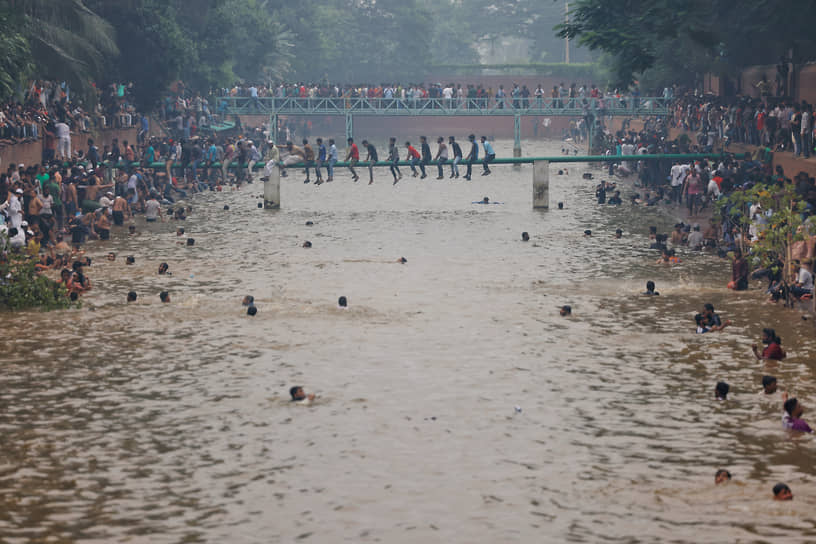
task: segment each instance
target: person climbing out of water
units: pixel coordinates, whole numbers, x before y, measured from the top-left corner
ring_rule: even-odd
[[[758,360],[773,360],[780,361],[786,358],[786,354],[781,345],[781,338],[777,336],[774,329],[770,328],[764,328],[762,332],[762,343],[767,345],[760,354],[756,344],[751,345],[753,353]]]
[[[294,386],[289,389],[292,403],[293,402],[309,403],[315,399],[316,395],[313,393],[307,395],[303,390],[302,386]]]
[[[655,291],[656,286],[654,282],[650,280],[646,282],[646,291],[642,294],[645,296],[659,296],[660,293]]]
[[[731,480],[732,476],[730,472],[724,469],[718,469],[715,474],[715,486],[720,484],[725,483]]]

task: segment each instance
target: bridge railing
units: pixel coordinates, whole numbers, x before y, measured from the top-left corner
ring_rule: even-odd
[[[538,97],[519,98],[507,97],[503,99],[488,98],[395,98],[339,97],[317,97],[311,98],[289,97],[215,97],[216,112],[220,114],[262,115],[338,115],[425,116],[505,116],[528,115],[553,116],[581,116],[591,113],[597,115],[668,115],[670,111],[670,99],[659,97],[552,98]]]

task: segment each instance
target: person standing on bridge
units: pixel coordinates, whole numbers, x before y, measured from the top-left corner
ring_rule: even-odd
[[[394,184],[396,184],[402,177],[401,173],[398,167],[399,157],[399,152],[396,143],[396,138],[392,136],[389,140],[389,161],[390,163],[389,168],[394,178]]]
[[[377,151],[374,145],[365,140],[364,139],[362,143],[367,152],[366,161],[370,179],[369,185],[373,184],[374,180],[373,175],[373,169],[375,165],[378,160],[378,156]]]
[[[353,138],[348,138],[347,141],[349,147],[346,155],[345,159],[348,163],[348,167],[352,174],[352,178],[354,182],[358,182],[359,177],[356,173],[354,167],[359,161],[359,151],[357,146],[354,142]]]
[[[475,140],[476,139],[474,134],[471,134],[467,137],[471,144],[471,147],[468,155],[466,158],[467,164],[467,168],[466,175],[464,179],[471,180],[472,170],[472,165],[478,161],[479,149],[478,145]]]
[[[420,179],[424,179],[426,177],[426,171],[425,166],[431,162],[431,154],[430,147],[425,136],[420,136],[421,147],[421,151],[422,159],[420,163],[421,175]]]
[[[416,167],[420,160],[420,155],[418,151],[411,145],[410,141],[406,141],[405,145],[408,151],[408,157],[407,157],[410,162],[410,169],[411,167],[413,177],[417,177],[418,173]]]
[[[451,164],[451,178],[459,178],[459,172],[458,165],[462,158],[462,151],[460,146],[455,140],[454,136],[449,136],[449,144],[452,150],[453,154],[453,160]]]
[[[443,165],[447,162],[448,158],[448,149],[443,137],[439,137],[437,140],[438,146],[438,150],[436,155],[434,159],[437,163],[438,171],[438,180],[444,179]]]
[[[489,168],[489,163],[495,159],[495,153],[491,145],[488,141],[486,136],[482,136],[480,138],[484,151],[483,167],[484,169],[482,174],[483,176],[491,174],[491,170]]]

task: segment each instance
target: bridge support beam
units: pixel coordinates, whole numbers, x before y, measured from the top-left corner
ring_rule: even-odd
[[[269,134],[268,138],[272,141],[277,145],[279,144],[278,139],[278,135],[277,131],[278,127],[278,117],[277,113],[273,113],[270,117]]]
[[[346,139],[353,138],[353,117],[351,113],[346,113],[345,117],[346,123]]]
[[[535,161],[533,164],[533,209],[549,209],[549,161]]]
[[[280,170],[277,166],[273,166],[270,171],[265,171],[265,174],[268,174],[268,178],[264,183],[264,209],[280,209]]]

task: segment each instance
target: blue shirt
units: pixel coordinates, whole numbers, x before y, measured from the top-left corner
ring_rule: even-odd
[[[214,163],[217,159],[218,154],[216,145],[211,145],[208,150],[206,160],[213,161]]]
[[[326,157],[326,149],[325,145],[321,144],[320,145],[318,151],[318,160],[323,161],[325,161]]]
[[[486,140],[483,143],[483,147],[486,155],[495,155],[494,151],[491,144]]]

